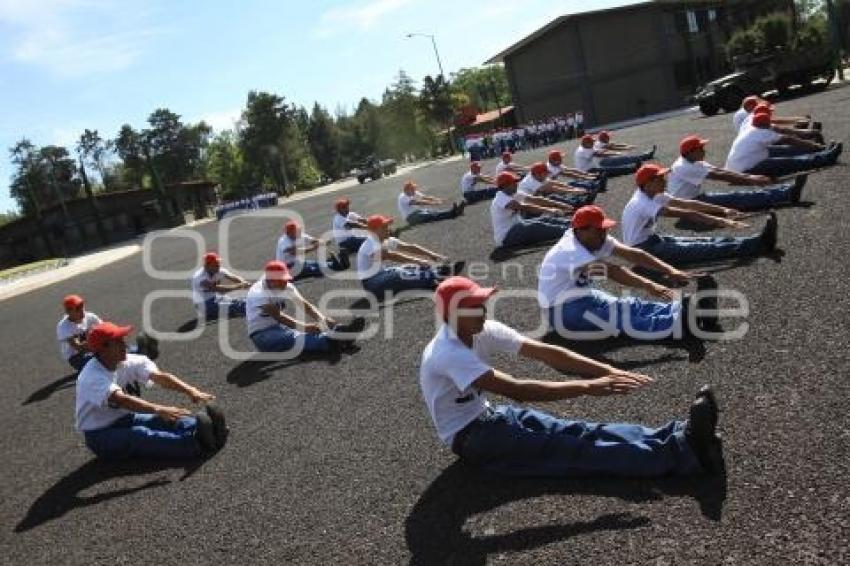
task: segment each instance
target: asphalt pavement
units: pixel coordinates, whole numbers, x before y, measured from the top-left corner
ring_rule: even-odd
[[[4,367],[0,381],[0,438],[3,448],[0,512],[0,564],[199,564],[203,563],[352,564],[847,564],[850,551],[850,449],[846,313],[850,308],[847,250],[850,243],[847,166],[840,165],[810,177],[801,206],[779,209],[781,257],[711,267],[722,287],[741,291],[749,300],[748,331],[742,340],[717,343],[641,345],[619,341],[577,345],[577,350],[656,377],[656,383],[628,397],[579,399],[538,405],[556,414],[595,421],[635,421],[654,426],[684,415],[698,386],[712,383],[721,404],[728,473],[726,483],[705,478],[516,480],[491,476],[463,467],[437,440],[418,388],[418,359],[433,332],[432,303],[422,299],[406,301],[370,314],[381,330],[355,353],[333,363],[315,360],[271,364],[234,360],[221,353],[218,334],[227,328],[233,349],[251,352],[242,319],[209,324],[197,339],[163,342],[158,365],[217,395],[232,428],[229,444],[209,461],[186,467],[139,463],[107,464],[95,461],[73,426],[73,379],[59,355],[54,333],[64,294],[84,294],[91,310],[115,322],[141,324],[143,299],[154,290],[188,288],[185,279],[164,281],[146,275],[141,253],[0,303],[0,341]],[[535,267],[546,253],[545,245],[494,264],[488,204],[470,205],[462,218],[404,230],[402,238],[475,263],[475,276],[506,289],[536,289]],[[672,163],[680,137],[694,132],[711,139],[707,160],[722,165],[733,134],[729,114],[708,118],[693,113],[617,131],[613,139],[646,148],[657,142],[659,162]],[[395,200],[403,178],[395,177],[293,203],[313,234],[329,228],[333,199],[346,193],[356,212],[397,214]],[[234,220],[226,246],[231,269],[257,270],[272,254],[282,220],[246,215]],[[850,130],[850,89],[840,88],[778,104],[779,114],[810,113],[823,121],[826,137],[847,141]],[[429,193],[457,200],[465,161],[456,161],[419,168],[409,175]],[[159,270],[190,270],[200,261],[190,239],[157,240],[151,260]],[[162,331],[190,330],[193,313],[187,299],[163,299],[153,304],[153,324]],[[521,329],[534,329],[540,317],[532,299],[499,302],[495,316]],[[617,178],[597,202],[618,217],[633,188],[629,178]],[[298,286],[308,298],[318,302],[327,290],[359,288],[355,281],[309,280]],[[557,372],[505,358],[501,367],[516,376],[558,379]],[[208,248],[223,249],[215,222],[193,228]],[[527,163],[546,154],[544,149],[517,154],[516,161]],[[175,402],[174,396],[154,389],[144,392],[147,398]],[[571,158],[574,143],[559,144]],[[753,233],[764,223],[754,219]]]

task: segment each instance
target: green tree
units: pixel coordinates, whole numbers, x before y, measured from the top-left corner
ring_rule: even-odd
[[[500,106],[508,105],[512,99],[503,64],[492,65],[472,68],[463,68],[451,75],[451,87],[454,94],[464,94],[467,100],[478,108],[483,111],[495,109]]]
[[[104,140],[99,134],[97,130],[93,130],[85,129],[77,144],[76,149],[79,156],[85,165],[90,165],[95,169],[100,177],[104,190],[109,191],[112,179],[107,165],[108,157],[113,148],[113,142],[110,140]]]
[[[207,152],[207,163],[206,167],[208,175],[214,180],[220,183],[222,187],[224,198],[230,200],[244,197],[247,193],[243,158],[234,133],[228,129],[213,138],[209,144]]]
[[[309,118],[309,123],[307,129],[307,138],[312,155],[319,168],[324,174],[332,179],[339,178],[341,170],[342,148],[341,133],[334,120],[328,112],[317,103],[315,103]]]
[[[143,141],[143,137],[141,133],[135,130],[129,124],[124,124],[121,128],[113,143],[115,150],[123,164],[121,172],[121,176],[125,183],[131,187],[135,187],[142,188],[146,167],[144,156]]]

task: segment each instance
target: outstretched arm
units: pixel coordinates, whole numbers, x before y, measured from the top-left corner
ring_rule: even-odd
[[[161,371],[157,371],[150,374],[150,379],[155,383],[165,389],[176,391],[182,393],[191,399],[195,403],[214,400],[214,396],[186,383],[173,374]]]
[[[601,363],[565,348],[526,338],[519,351],[520,356],[540,361],[556,370],[569,372],[584,377],[592,378],[615,374],[628,376],[640,380],[653,381],[647,376],[623,371],[606,364]]]
[[[647,383],[624,375],[610,375],[587,380],[553,381],[527,380],[517,379],[506,373],[493,369],[485,373],[475,380],[474,387],[518,401],[528,402],[533,401],[553,401],[578,397],[583,395],[600,396],[629,393]]]
[[[675,300],[678,297],[675,291],[641,276],[636,274],[628,268],[622,266],[610,264],[606,264],[608,277],[618,283],[632,288],[641,289],[658,298],[669,301]]]

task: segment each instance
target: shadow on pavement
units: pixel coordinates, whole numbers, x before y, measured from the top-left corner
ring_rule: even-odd
[[[561,524],[547,524],[509,531],[499,528],[496,534],[477,535],[465,527],[469,519],[511,502],[551,495],[587,495],[618,498],[630,503],[658,502],[665,496],[691,496],[699,503],[702,515],[715,522],[720,520],[726,495],[725,479],[669,477],[652,479],[608,478],[601,477],[544,479],[503,477],[486,474],[456,461],[436,478],[417,501],[406,520],[405,533],[408,548],[412,555],[411,565],[449,564],[482,565],[487,563],[488,556],[504,552],[520,552],[585,534],[601,531],[616,531],[639,528],[650,524],[649,519],[626,512],[603,515],[590,520]]]
[[[684,350],[689,363],[698,363],[702,361],[706,354],[705,342],[693,337],[680,340],[669,339],[651,342],[642,342],[624,335],[600,340],[587,340],[577,341],[565,339],[554,332],[551,332],[544,337],[544,342],[564,347],[583,355],[615,366],[625,370],[635,370],[640,368],[685,359],[675,353],[665,353],[648,360],[639,360],[623,362],[609,359],[604,354],[625,348],[647,344],[660,345],[676,350]]]
[[[352,350],[336,354],[316,352],[304,353],[294,359],[278,360],[245,360],[227,373],[227,382],[242,387],[251,386],[273,377],[277,371],[310,362],[321,361],[334,365],[340,361],[342,355],[353,355],[361,349],[355,345]]]
[[[76,381],[77,373],[73,372],[46,385],[32,393],[27,399],[23,401],[22,405],[27,405],[36,402],[40,402],[46,400],[55,393],[61,390],[75,387]]]
[[[183,469],[186,473],[177,481],[183,481],[196,472],[207,461],[202,459],[189,461],[147,461],[131,460],[116,462],[105,461],[94,458],[64,477],[51,487],[32,504],[26,515],[16,526],[14,530],[18,533],[28,531],[50,521],[60,518],[72,510],[97,504],[145,490],[166,485],[172,482],[170,478],[160,477],[135,486],[99,492],[91,495],[83,495],[83,492],[90,490],[103,483],[122,478],[127,478],[176,469]]]

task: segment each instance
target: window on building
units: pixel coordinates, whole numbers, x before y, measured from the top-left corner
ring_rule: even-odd
[[[688,31],[691,33],[699,33],[699,28],[696,13],[692,10],[687,10],[686,14],[688,25]]]
[[[715,22],[717,18],[717,14],[715,9],[709,9],[708,12],[708,16],[709,22]]]

